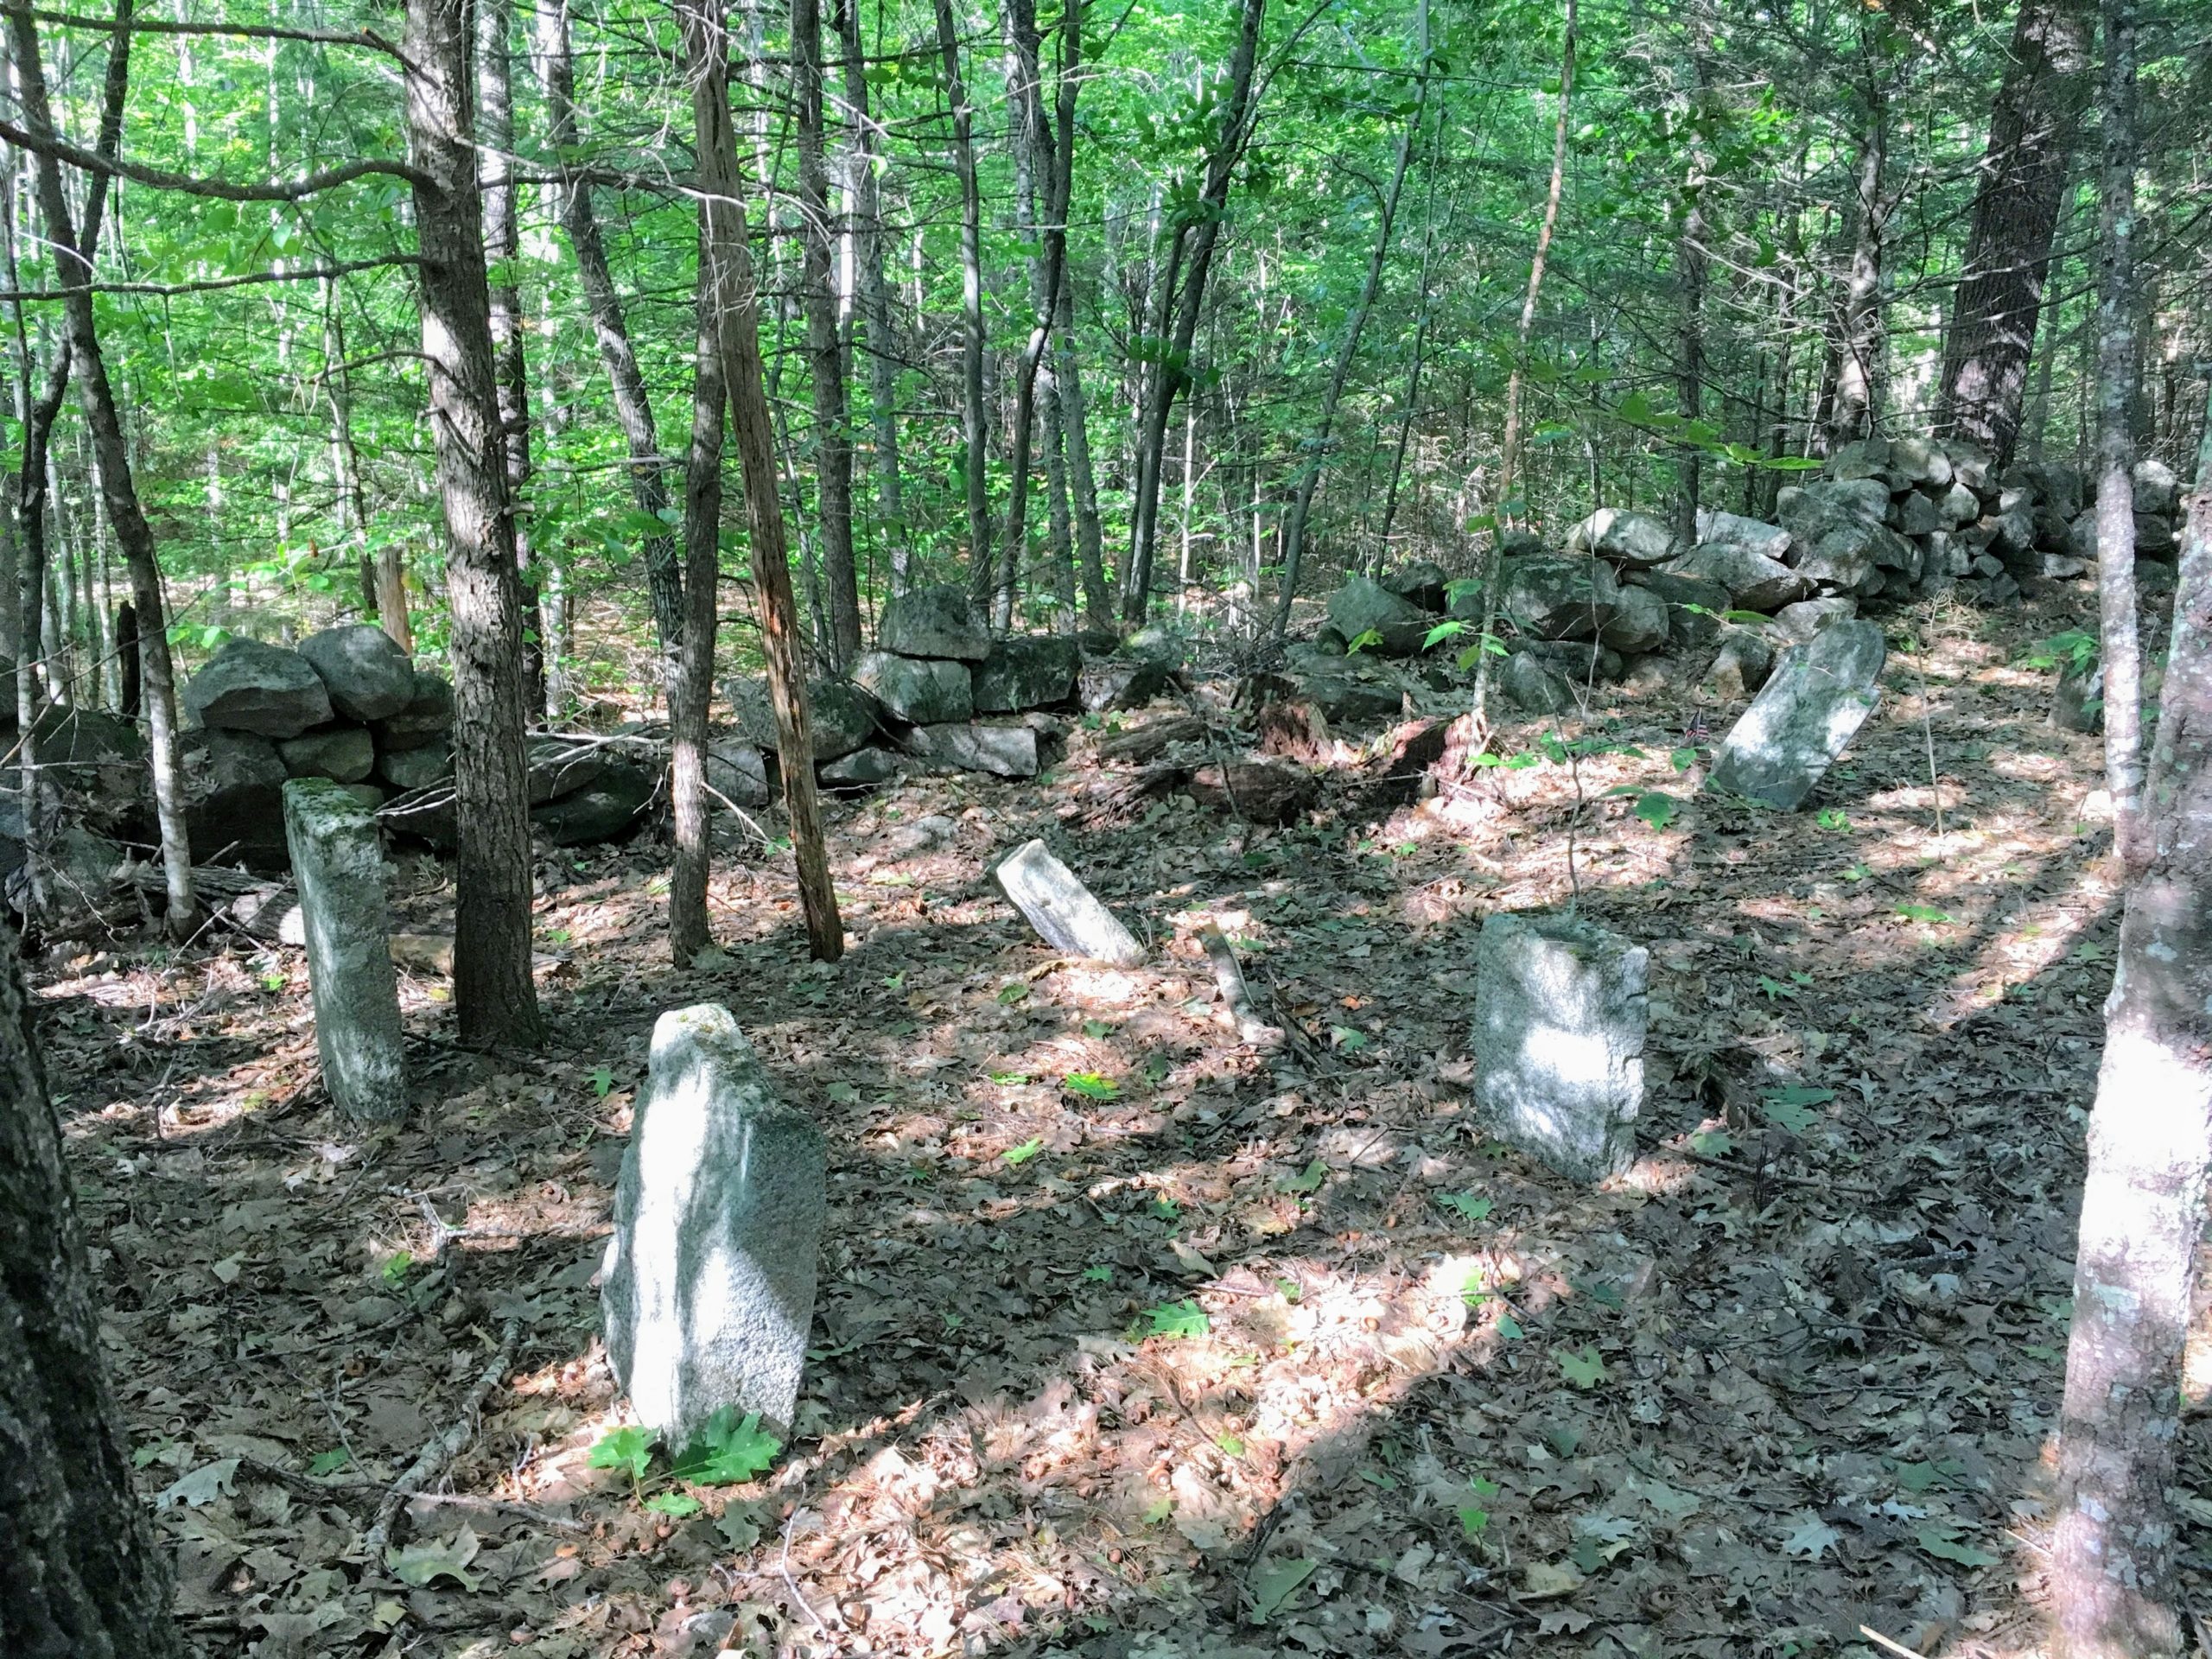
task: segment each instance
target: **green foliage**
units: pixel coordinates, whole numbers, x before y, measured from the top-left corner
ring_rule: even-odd
[[[594,1468],[616,1468],[627,1470],[633,1484],[643,1480],[652,1461],[652,1437],[649,1431],[637,1426],[625,1426],[608,1431],[594,1444],[588,1458],[588,1466]]]
[[[1114,1079],[1098,1072],[1071,1072],[1063,1079],[1063,1086],[1069,1092],[1088,1099],[1102,1102],[1113,1102],[1121,1096],[1121,1085]]]
[[[696,1441],[676,1459],[672,1472],[680,1478],[704,1485],[735,1484],[751,1481],[769,1468],[781,1448],[781,1442],[760,1429],[760,1413],[753,1412],[738,1421],[732,1408],[723,1407],[710,1417]]]
[[[1017,1167],[1029,1160],[1043,1149],[1045,1143],[1042,1136],[1032,1138],[1001,1153],[1002,1160],[1010,1166]]]
[[[2081,630],[2067,630],[2046,639],[2019,659],[2022,667],[2047,671],[2056,667],[2078,677],[2085,674],[2099,662],[2101,641],[2096,633]]]
[[[1185,1300],[1159,1306],[1146,1311],[1141,1317],[1141,1332],[1142,1335],[1180,1338],[1200,1337],[1211,1332],[1210,1317],[1194,1300]]]

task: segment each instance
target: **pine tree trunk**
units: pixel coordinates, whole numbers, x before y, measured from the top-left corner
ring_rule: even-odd
[[[543,1036],[531,966],[532,881],[522,672],[523,623],[512,511],[497,398],[481,207],[470,119],[468,0],[408,0],[404,42],[410,159],[424,177],[413,192],[420,256],[423,346],[430,378],[430,418],[447,540],[447,571],[455,702],[454,739],[458,830],[455,996],[463,1043],[533,1047]]]
[[[48,1096],[14,938],[0,927],[0,1652],[14,1659],[167,1659],[187,1650],[169,1616],[169,1565],[131,1482],[129,1441],[99,1345],[99,1312],[57,1120]]]
[[[99,467],[108,512],[130,571],[139,624],[152,781],[165,878],[167,927],[176,938],[188,934],[196,906],[184,812],[180,730],[164,598],[153,533],[139,502],[122,422],[98,338],[94,301],[86,276],[91,258],[77,250],[96,248],[105,191],[96,189],[88,195],[83,241],[80,245],[58,161],[50,151],[35,156],[37,190],[54,259],[55,286],[63,289],[70,353]],[[27,11],[8,13],[25,126],[35,136],[49,138],[55,133],[35,25]],[[124,0],[111,48],[102,153],[114,154],[128,79],[130,7]]]
[[[1854,234],[1849,270],[1839,316],[1836,382],[1828,415],[1827,440],[1830,454],[1844,444],[1870,435],[1873,429],[1878,361],[1883,347],[1882,290],[1885,233],[1889,207],[1883,194],[1886,153],[1886,104],[1879,77],[1882,70],[1869,53],[1865,118],[1856,176]]]
[[[2128,887],[2113,986],[2106,1006],[2107,1044],[2089,1131],[2058,1458],[2061,1505],[2050,1572],[2060,1659],[2136,1659],[2189,1649],[2173,1560],[2177,1523],[2165,1498],[2180,1433],[2179,1372],[2191,1313],[2192,1262],[2204,1222],[2206,1169],[2212,1158],[2212,416],[2209,416],[2182,540],[2173,628],[2151,773],[2145,856]],[[2128,0],[2106,0],[2108,37],[2133,33],[2110,25]],[[2114,60],[2132,52],[2132,41],[2107,47]]]
[[[714,321],[745,490],[763,645],[802,907],[813,959],[835,962],[843,952],[843,933],[827,864],[813,766],[804,658],[791,584],[775,451],[775,435],[759,343],[758,290],[747,243],[727,79],[728,42],[718,0],[677,0],[692,86],[695,147],[717,301]]]
[[[806,321],[807,356],[815,423],[811,445],[829,624],[830,659],[839,669],[850,663],[861,650],[861,632],[852,515],[853,466],[849,418],[832,254],[838,235],[830,200],[819,0],[791,0],[792,89],[798,113],[803,256],[801,281]]]
[[[476,0],[480,117],[484,134],[480,168],[496,393],[517,557],[520,606],[525,626],[523,666],[524,707],[532,711],[546,708],[545,626],[541,616],[532,551],[519,513],[532,469],[530,399],[518,268],[520,256],[517,187],[512,180],[515,139],[511,47],[512,0]]]
[[[2088,87],[2092,6],[2088,0],[2023,0],[2018,13],[2010,55],[1994,101],[1946,342],[1938,400],[1942,433],[1969,439],[1988,449],[2001,466],[2012,459],[2020,432],[2023,398],[2055,234],[2065,201],[2069,164]]]
[[[588,184],[574,179],[557,187],[558,213],[578,266],[579,277],[628,454],[632,499],[642,518],[664,524],[671,506],[666,469],[659,452],[652,405],[627,327],[622,301],[613,282]],[[547,97],[550,141],[556,152],[575,146],[579,137],[567,0],[543,0],[537,11],[539,71]],[[647,530],[642,537],[649,595],[664,661],[664,678],[677,673],[677,655],[683,628],[684,596],[674,532]]]
[[[892,592],[903,592],[910,582],[911,543],[906,520],[899,461],[897,385],[900,355],[889,289],[884,274],[881,193],[876,173],[877,140],[870,116],[865,57],[857,0],[835,0],[844,57],[843,85],[853,129],[851,145],[854,210],[853,238],[857,303],[865,334],[879,534],[886,546]]]

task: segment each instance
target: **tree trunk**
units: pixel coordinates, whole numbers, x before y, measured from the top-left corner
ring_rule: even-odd
[[[876,173],[877,138],[871,118],[858,0],[835,0],[843,54],[843,86],[852,128],[853,238],[857,305],[865,330],[879,534],[886,546],[892,592],[903,592],[910,582],[911,542],[906,520],[899,463],[897,386],[899,357],[889,288],[884,274],[881,193]]]
[[[853,468],[849,418],[832,253],[838,238],[830,201],[819,0],[791,0],[792,72],[799,140],[799,191],[803,251],[802,276],[810,387],[815,421],[812,444],[823,576],[827,589],[830,661],[841,670],[860,653],[861,632],[852,514]]]
[[[2141,675],[2132,474],[2135,457],[2132,416],[2137,368],[2135,240],[2139,228],[2134,197],[2137,105],[2133,0],[2103,0],[2104,99],[2095,399],[2098,417],[2096,512],[2106,773],[2113,813],[2114,848],[2129,868],[2144,861]]]
[[[1691,143],[1688,178],[1683,190],[1683,222],[1677,243],[1675,276],[1677,293],[1676,356],[1677,401],[1681,416],[1693,424],[1702,420],[1706,372],[1704,327],[1708,258],[1705,245],[1707,231],[1703,199],[1711,162],[1702,143]],[[1674,520],[1675,533],[1686,544],[1694,543],[1702,487],[1702,452],[1695,443],[1685,442],[1681,450]],[[1713,18],[1702,3],[1692,11],[1692,72],[1695,106],[1702,107],[1708,93]]]
[[[973,116],[960,71],[958,35],[949,0],[935,0],[935,16],[953,129],[954,162],[961,194],[961,253],[963,280],[962,413],[964,449],[963,475],[969,543],[969,589],[971,602],[982,612],[990,603],[995,577],[992,524],[988,493],[987,441],[988,424],[982,376],[985,346],[981,255],[981,207],[973,140]]]
[[[1844,444],[1872,435],[1876,415],[1875,395],[1878,361],[1883,348],[1882,290],[1885,232],[1890,206],[1883,194],[1886,150],[1886,101],[1880,78],[1883,70],[1870,49],[1867,54],[1866,109],[1856,175],[1854,237],[1848,275],[1839,319],[1836,382],[1827,423],[1829,454]]]
[[[1994,103],[1945,346],[1938,403],[1942,434],[1966,438],[1988,449],[2000,466],[2010,462],[2020,433],[2023,398],[2055,232],[2063,207],[2071,156],[2088,90],[2092,7],[2086,0],[2023,0],[2017,17],[2011,53]]]
[[[418,236],[423,350],[429,368],[431,428],[447,539],[447,570],[455,702],[454,741],[458,830],[455,995],[461,1040],[471,1046],[535,1046],[543,1034],[531,968],[532,877],[522,686],[523,626],[513,518],[496,391],[481,208],[470,118],[468,0],[408,0],[404,46],[410,159],[423,176],[412,190]]]
[[[684,510],[686,613],[677,672],[670,685],[671,741],[671,803],[675,844],[669,907],[671,947],[677,967],[686,968],[711,942],[708,894],[711,858],[705,779],[719,582],[719,544],[728,393],[721,345],[721,321],[732,302],[712,219],[730,210],[728,204],[702,200],[700,206],[696,287],[696,343],[690,445],[687,461]]]
[[[190,851],[185,825],[179,724],[163,594],[152,530],[140,506],[122,422],[98,338],[94,302],[89,283],[105,191],[88,192],[84,239],[79,240],[57,157],[48,149],[35,156],[37,189],[54,257],[57,288],[62,288],[72,363],[79,383],[110,518],[130,570],[139,624],[153,786],[164,868],[168,928],[175,938],[188,933],[195,907]],[[27,11],[9,12],[25,127],[34,137],[51,140],[55,135],[35,24]],[[103,154],[115,154],[121,113],[128,80],[130,0],[124,0],[111,44],[106,109],[101,137]]]
[[[1147,381],[1147,397],[1140,425],[1135,499],[1132,502],[1132,541],[1122,598],[1124,620],[1141,623],[1148,606],[1162,461],[1173,404],[1190,382],[1192,353],[1213,255],[1226,213],[1230,183],[1249,138],[1258,40],[1264,19],[1265,0],[1242,0],[1239,36],[1229,65],[1229,90],[1208,156],[1194,223],[1180,221],[1171,240],[1171,257],[1163,279],[1159,315],[1173,318],[1173,334],[1162,361]]]
[[[545,626],[540,615],[531,549],[519,512],[532,469],[531,416],[518,268],[520,255],[517,187],[512,180],[515,139],[511,50],[512,0],[475,0],[480,121],[483,131],[480,169],[496,395],[517,556],[520,606],[524,625],[523,668],[524,707],[532,710],[546,708]]]
[[[2059,1659],[2135,1659],[2189,1648],[2174,1567],[2176,1521],[2165,1499],[2181,1429],[2178,1381],[2191,1312],[2192,1263],[2204,1221],[2206,1168],[2212,1157],[2212,419],[2209,419],[2182,540],[2171,648],[2151,771],[2146,847],[2128,887],[2114,982],[2106,1006],[2107,1042],[2090,1126],[2058,1456],[2061,1504],[2050,1570]],[[2109,86],[2133,50],[2127,0],[2106,0]]]
[[[641,520],[664,526],[670,515],[671,500],[665,466],[659,453],[654,414],[607,256],[588,182],[570,179],[556,188],[559,215],[578,265],[579,277],[628,454],[632,495]],[[575,148],[579,137],[567,0],[545,0],[537,11],[539,67],[549,106],[550,142],[556,153]],[[684,600],[674,532],[645,527],[642,537],[649,594],[664,660],[664,678],[677,672],[676,656],[683,627]]]
[[[757,288],[747,240],[734,127],[728,97],[727,38],[716,0],[678,0],[692,85],[696,154],[715,275],[716,335],[745,488],[761,631],[801,901],[813,957],[835,962],[843,952],[843,934],[824,849],[814,772],[804,662],[779,496],[774,435],[760,351]]]
[[[168,1559],[132,1485],[129,1440],[100,1349],[99,1312],[57,1118],[48,1099],[14,937],[0,937],[0,1651],[16,1659],[161,1659],[187,1651],[170,1615]]]
[[[368,547],[368,523],[360,454],[353,429],[351,378],[334,283],[322,283],[324,383],[332,413],[330,448],[333,474],[338,497],[338,516],[343,534],[352,542],[361,577],[365,607],[373,611],[389,635],[411,652],[411,640],[404,640],[405,621],[403,602],[399,631],[395,632],[383,615],[382,588],[378,557]]]
[[[1425,4],[1421,13],[1422,73],[1414,106],[1400,137],[1391,181],[1380,204],[1378,224],[1360,296],[1348,321],[1345,336],[1336,359],[1287,516],[1281,588],[1274,621],[1274,636],[1281,640],[1287,630],[1295,597],[1309,513],[1328,457],[1336,417],[1379,288],[1415,139],[1423,123],[1428,82],[1427,72],[1427,13]]]

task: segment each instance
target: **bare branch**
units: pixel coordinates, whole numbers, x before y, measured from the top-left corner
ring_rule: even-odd
[[[361,47],[397,58],[401,55],[397,46],[372,30],[350,32],[259,25],[133,20],[126,25],[130,33],[177,36],[214,36],[289,41],[315,44]],[[111,34],[118,26],[113,19],[29,8],[29,14],[36,22]]]
[[[168,297],[283,282],[334,279],[360,271],[397,266],[415,266],[420,264],[419,255],[397,254],[327,266],[282,271],[269,271],[175,283],[135,282],[92,283],[82,285],[94,294],[117,294]],[[73,289],[0,290],[0,303],[29,303],[66,300]]]
[[[418,188],[435,188],[427,175],[404,162],[372,158],[355,161],[293,181],[258,184],[239,184],[222,180],[198,178],[101,156],[58,137],[42,138],[11,123],[0,120],[0,139],[29,153],[48,155],[86,172],[120,177],[156,188],[222,200],[254,202],[299,200],[365,177],[390,175]]]

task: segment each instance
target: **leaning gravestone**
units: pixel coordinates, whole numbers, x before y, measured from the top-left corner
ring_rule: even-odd
[[[1146,952],[1124,926],[1039,840],[1031,840],[1001,861],[995,872],[995,879],[1010,900],[1049,944],[1067,954],[1130,968],[1142,963]]]
[[[1873,622],[1856,619],[1834,624],[1781,658],[1758,697],[1730,731],[1709,778],[1710,785],[1784,810],[1798,808],[1859,728],[1877,700],[1878,677],[1886,658],[1883,632]]]
[[[374,814],[344,785],[327,779],[293,779],[282,787],[285,833],[304,924],[318,1052],[326,1086],[341,1115],[359,1121],[396,1121],[406,1114],[405,1077],[396,976],[389,952],[385,866]]]
[[[601,1286],[607,1352],[639,1418],[674,1449],[690,1445],[718,1409],[759,1415],[780,1433],[792,1421],[814,1308],[818,1245],[826,1205],[826,1141],[810,1116],[778,1101],[753,1048],[726,1007],[704,1004],[661,1015],[652,1036],[648,1086],[638,1107],[620,1177]]]
[[[1647,1027],[1648,952],[1592,924],[1568,917],[1498,914],[1485,919],[1479,939],[1473,1045],[1478,1065],[1477,1103],[1491,1134],[1573,1178],[1592,1182],[1623,1173],[1632,1160],[1643,1090],[1643,1055]]]

